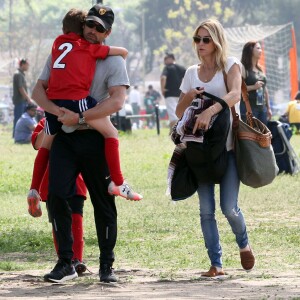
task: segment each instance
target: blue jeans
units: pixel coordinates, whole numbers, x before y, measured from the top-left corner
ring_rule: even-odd
[[[248,243],[248,239],[244,217],[238,205],[238,197],[240,182],[237,171],[235,157],[233,151],[229,151],[228,165],[224,176],[220,184],[220,204],[222,212],[227,219],[236,238],[236,241],[240,249],[246,247]],[[200,210],[200,221],[205,243],[211,263],[211,266],[222,267],[222,249],[220,243],[218,228],[216,223],[215,214],[215,184],[205,183],[207,184],[200,184],[197,191],[199,196]]]

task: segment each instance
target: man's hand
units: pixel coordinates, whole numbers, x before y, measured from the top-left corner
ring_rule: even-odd
[[[64,125],[69,126],[73,126],[78,124],[79,118],[79,114],[72,111],[66,108],[62,107],[60,107],[60,111],[63,113],[58,117],[58,121],[62,122]]]

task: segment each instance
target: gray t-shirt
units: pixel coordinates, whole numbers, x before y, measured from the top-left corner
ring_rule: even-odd
[[[21,70],[19,69],[14,73],[13,80],[13,95],[12,100],[13,98],[13,104],[16,105],[22,103],[26,103],[26,100],[22,95],[19,90],[22,86],[24,88],[27,93],[27,86],[25,77],[25,73]]]
[[[124,86],[129,87],[130,84],[126,68],[125,60],[120,56],[109,56],[104,60],[97,60],[95,73],[90,90],[90,96],[100,102],[109,97],[108,90],[109,88],[115,86]],[[48,58],[43,70],[39,77],[40,80],[48,80],[50,76],[51,64],[51,54]]]

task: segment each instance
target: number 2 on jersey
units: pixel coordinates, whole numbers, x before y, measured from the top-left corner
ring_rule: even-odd
[[[53,68],[57,69],[61,69],[65,68],[65,63],[62,63],[63,58],[72,50],[73,46],[71,43],[64,43],[60,45],[58,49],[61,50],[63,50],[62,54],[54,61]]]

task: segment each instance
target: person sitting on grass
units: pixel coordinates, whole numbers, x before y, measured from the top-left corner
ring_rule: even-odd
[[[65,16],[63,20],[63,35],[58,36],[53,44],[52,51],[52,65],[51,72],[48,84],[47,95],[58,106],[67,108],[80,114],[79,125],[86,124],[82,112],[97,105],[97,101],[89,96],[89,90],[95,70],[97,58],[105,59],[109,55],[121,55],[125,59],[128,52],[125,48],[94,44],[90,43],[82,37],[82,29],[84,24],[98,32],[104,32],[107,30],[100,24],[96,24],[92,16],[86,17],[86,13],[80,10],[75,9],[71,9]],[[108,188],[109,193],[114,195],[119,196],[132,200],[141,200],[142,196],[132,190],[123,177],[120,166],[118,132],[107,116],[87,123],[88,125],[97,130],[105,137],[105,153],[112,181]],[[46,134],[41,147],[38,152],[34,164],[32,180],[29,192],[27,198],[29,205],[36,202],[40,197],[37,191],[40,184],[48,162],[49,152],[54,137],[57,132],[62,129],[67,132],[71,132],[78,128],[62,127],[62,123],[58,121],[57,116],[45,112],[46,117],[45,130]],[[113,22],[114,16],[106,12],[107,16],[107,23]]]
[[[14,134],[14,139],[16,144],[28,144],[30,143],[31,135],[35,128],[37,123],[35,119],[37,108],[36,104],[31,103],[26,106],[25,111],[21,116],[17,122],[15,127]]]

